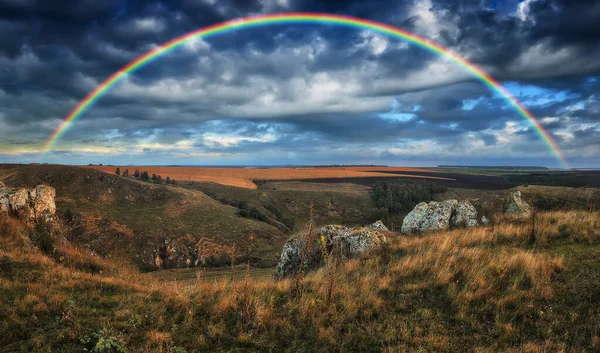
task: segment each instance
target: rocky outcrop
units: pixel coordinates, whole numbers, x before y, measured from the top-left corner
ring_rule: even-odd
[[[477,212],[474,206],[465,200],[457,203],[451,218],[450,223],[450,227],[473,227],[478,225],[477,218]]]
[[[55,200],[56,192],[54,188],[46,185],[39,185],[31,189],[21,188],[16,189],[8,187],[0,181],[0,213],[12,214],[32,222],[41,219],[50,219],[55,215],[56,211]]]
[[[504,214],[510,216],[523,217],[527,216],[531,214],[532,210],[531,206],[521,199],[521,195],[522,196],[520,191],[515,191],[510,194],[504,201],[503,208]]]
[[[314,230],[314,237],[313,242],[310,247],[307,246],[307,234],[299,234],[292,237],[284,246],[276,269],[275,276],[277,280],[297,274],[299,270],[301,261],[304,259],[303,269],[306,271],[314,269],[324,264],[327,257],[334,256],[338,256],[344,258],[349,258],[356,257],[369,249],[380,246],[386,241],[385,233],[387,229],[383,223],[379,221],[363,228],[352,228],[339,225],[328,225]],[[307,248],[311,249],[306,255]]]
[[[206,238],[202,238],[198,241],[188,235],[178,239],[164,238],[159,244],[145,250],[136,256],[138,263],[142,269],[149,271],[167,269],[198,267],[215,267],[231,264],[232,247],[226,245],[218,244]],[[239,248],[235,254],[235,262],[255,261],[257,259],[248,258]]]
[[[422,202],[417,205],[404,219],[401,231],[404,233],[419,233],[442,230],[452,227],[458,227],[463,226],[470,227],[478,225],[477,218],[477,210],[467,201],[459,201],[451,199],[440,202],[433,201],[428,203]]]

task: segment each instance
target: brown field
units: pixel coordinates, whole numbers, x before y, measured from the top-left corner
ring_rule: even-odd
[[[119,166],[122,171],[128,169],[131,176],[135,170],[146,171],[150,174],[161,175],[164,180],[167,176],[178,181],[212,182],[225,185],[251,189],[256,189],[257,187],[253,180],[288,180],[311,179],[354,178],[377,177],[403,177],[448,180],[454,180],[449,178],[410,174],[398,174],[398,172],[425,173],[432,173],[432,170],[400,167],[338,167],[316,168],[305,167],[291,168],[222,168],[188,167],[140,166]],[[86,166],[94,169],[109,173],[114,173],[117,166]],[[395,174],[387,174],[392,171]]]

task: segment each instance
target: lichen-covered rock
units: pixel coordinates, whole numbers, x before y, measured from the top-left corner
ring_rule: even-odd
[[[467,201],[459,201],[451,199],[439,202],[432,201],[428,203],[422,202],[417,205],[404,219],[401,231],[404,233],[420,233],[447,229],[451,227],[466,226],[471,227],[477,225],[477,212],[473,206]]]
[[[55,198],[56,193],[54,188],[44,185],[39,185],[32,189],[21,188],[17,189],[8,187],[4,184],[0,182],[0,212],[15,215],[30,221],[35,221],[42,218],[49,219],[56,214]]]
[[[504,208],[504,214],[511,216],[523,217],[531,214],[532,210],[531,206],[521,199],[521,191],[515,191],[510,194],[504,201],[503,210]]]
[[[483,216],[481,218],[481,224],[485,226],[487,226],[489,223],[489,219],[487,217]]]
[[[11,212],[20,217],[29,218],[31,214],[29,194],[29,190],[25,189],[18,189],[13,191],[9,195],[9,203]]]
[[[384,233],[388,229],[379,221],[371,225],[360,228],[353,228],[337,225],[328,225],[314,230],[314,237],[313,242],[310,247],[307,246],[307,234],[298,234],[292,237],[284,246],[276,269],[275,276],[277,280],[297,274],[300,268],[300,264],[304,259],[303,268],[306,271],[314,269],[324,264],[326,258],[333,255],[347,258],[356,257],[363,253],[367,250],[382,245],[386,240]],[[333,254],[336,248],[338,251]],[[307,248],[311,249],[307,252]]]
[[[422,202],[415,206],[415,207],[404,219],[401,231],[405,233],[420,232],[433,231],[445,229],[449,227],[451,217],[455,208],[458,203],[456,200],[447,200],[440,202],[433,201],[428,203]]]
[[[389,231],[389,229],[385,226],[381,220],[379,220],[374,223],[366,227],[373,229],[383,231]]]
[[[54,215],[56,212],[56,207],[55,202],[56,192],[54,188],[44,185],[39,185],[30,190],[30,197],[32,208],[34,214],[34,218],[37,219],[41,217],[48,217]]]
[[[466,201],[459,201],[454,210],[450,223],[452,227],[462,227],[460,226],[469,227],[473,227],[478,225],[477,218],[477,212],[474,206],[470,202]]]
[[[298,239],[294,237],[289,240],[285,244],[282,250],[279,261],[276,268],[275,275],[275,279],[278,280],[283,278],[287,276],[290,276],[298,272],[301,259],[301,253]]]
[[[10,209],[9,194],[9,189],[7,188],[6,187],[4,183],[0,182],[0,213],[9,213]]]

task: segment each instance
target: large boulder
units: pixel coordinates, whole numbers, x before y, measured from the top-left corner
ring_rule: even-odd
[[[54,216],[56,212],[55,199],[56,193],[54,188],[44,185],[39,185],[32,189],[20,188],[10,188],[0,182],[0,213],[12,214],[32,222],[41,219],[49,219]]]
[[[473,227],[478,225],[477,218],[477,212],[474,206],[473,206],[467,200],[458,202],[455,208],[452,216],[450,222],[451,227]]]
[[[306,271],[311,270],[323,265],[327,257],[334,256],[340,256],[343,258],[349,258],[356,257],[363,253],[367,250],[376,247],[381,246],[386,240],[384,233],[388,229],[379,221],[371,225],[359,228],[353,228],[337,225],[329,225],[315,229],[313,241],[307,254],[307,247],[308,234],[297,234],[290,238],[283,248],[275,273],[275,279],[280,279],[296,275],[300,268],[301,261],[304,260],[303,269]]]
[[[504,201],[503,210],[504,208],[504,214],[510,216],[523,217],[527,216],[531,214],[532,210],[531,206],[521,199],[521,195],[522,196],[520,191],[515,191],[510,194]]]
[[[56,198],[56,190],[52,187],[45,185],[39,185],[29,191],[30,195],[30,202],[33,212],[35,219],[42,217],[47,217],[56,214],[55,196]]]
[[[477,212],[473,206],[467,201],[459,201],[451,199],[439,202],[432,201],[428,203],[422,202],[417,205],[404,219],[401,231],[404,233],[419,233],[443,230],[453,227],[465,226],[470,227],[478,225],[477,218]]]

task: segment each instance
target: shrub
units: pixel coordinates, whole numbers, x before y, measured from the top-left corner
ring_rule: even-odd
[[[54,241],[52,231],[52,226],[51,222],[41,219],[35,223],[34,231],[30,234],[30,238],[33,244],[39,248],[43,253],[50,255],[54,253]]]
[[[7,278],[7,279],[12,280],[13,278],[13,265],[11,260],[6,256],[1,253],[0,254],[0,276]]]
[[[80,343],[91,347],[93,352],[125,352],[125,344],[122,339],[115,336],[111,335],[109,331],[105,329],[96,331],[89,336],[87,335],[80,339]]]
[[[268,222],[269,218],[257,208],[254,206],[249,205],[246,201],[241,201],[237,204],[239,209],[237,213],[240,217],[255,219],[264,222]]]

